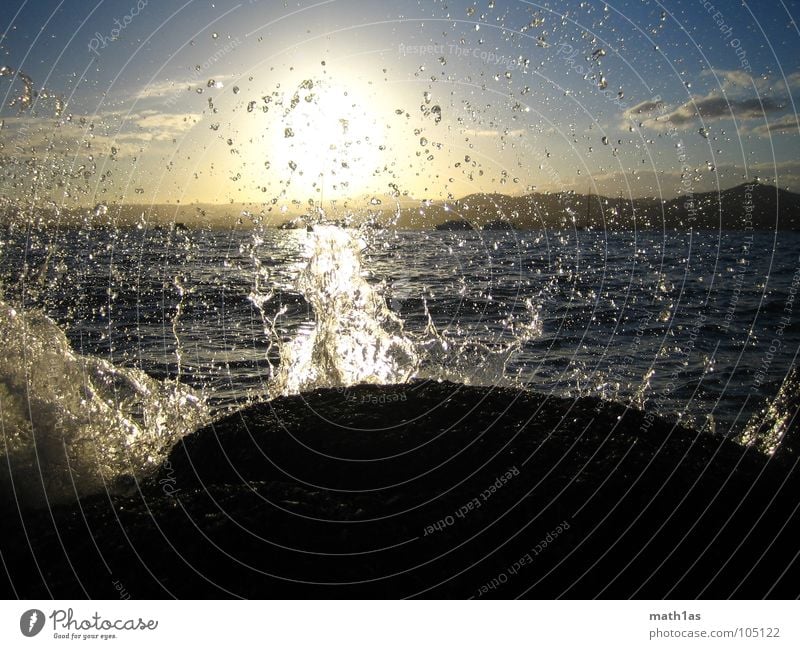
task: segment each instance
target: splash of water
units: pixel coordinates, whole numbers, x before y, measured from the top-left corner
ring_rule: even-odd
[[[6,492],[25,504],[57,503],[106,490],[112,491],[131,487],[131,479],[142,479],[158,467],[176,441],[208,422],[209,412],[202,397],[190,389],[172,381],[157,381],[138,369],[118,367],[105,360],[78,354],[71,347],[65,335],[53,320],[38,312],[21,312],[0,301],[0,336],[4,341],[0,354],[0,420],[5,458],[0,464],[0,483]]]
[[[0,67],[0,77],[6,77],[12,79],[17,79],[22,83],[22,88],[18,95],[13,97],[9,105],[11,107],[16,107],[21,112],[31,109],[37,99],[53,100],[55,104],[55,116],[60,117],[63,112],[65,106],[63,97],[48,90],[43,88],[38,91],[34,89],[34,82],[32,78],[20,70],[16,70],[8,66],[4,65]]]
[[[406,382],[416,373],[420,361],[414,341],[404,330],[402,321],[388,307],[382,295],[366,281],[363,275],[362,252],[366,245],[362,238],[350,235],[348,231],[332,225],[316,225],[308,235],[304,255],[306,263],[298,278],[297,286],[315,312],[315,325],[310,331],[302,332],[280,347],[280,364],[272,391],[273,395],[286,395],[322,387],[342,387],[363,383],[381,384]]]
[[[0,464],[0,485],[4,491],[29,504],[58,503],[97,492],[127,490],[158,467],[166,458],[174,444],[210,421],[210,410],[201,396],[176,381],[157,381],[138,369],[118,367],[105,360],[76,353],[57,323],[38,311],[18,311],[0,300],[0,334],[6,343],[0,352],[0,423],[6,460]],[[281,340],[276,323],[285,313],[285,308],[269,309],[277,293],[265,264],[257,263],[251,301],[263,315],[265,339],[277,347],[280,362],[274,369],[267,396],[294,394],[323,387],[346,387],[361,383],[374,384],[404,383],[415,377],[461,380],[473,384],[495,384],[506,376],[506,365],[523,344],[541,332],[537,308],[528,300],[527,315],[506,319],[502,341],[477,342],[459,332],[439,332],[428,312],[428,324],[422,332],[410,333],[399,315],[390,309],[379,286],[369,282],[364,267],[365,233],[328,224],[316,224],[312,231],[297,234],[306,238],[295,285],[314,311],[314,324],[288,340]],[[172,328],[175,336],[182,307],[180,300]],[[179,294],[187,292],[181,278],[174,279]],[[260,240],[254,237],[254,262]]]
[[[781,447],[790,443],[787,438],[798,411],[798,390],[800,386],[800,374],[794,366],[787,375],[774,399],[770,400],[760,412],[752,417],[737,439],[739,443],[755,447],[760,451],[769,455],[774,455]],[[790,442],[796,445],[796,439]]]
[[[505,336],[491,343],[478,340],[461,332],[437,331],[426,304],[424,306],[427,319],[427,327],[421,336],[415,338],[422,357],[420,376],[435,380],[447,380],[472,385],[501,385],[509,387],[521,387],[527,379],[521,372],[512,377],[507,370],[509,364],[528,342],[542,335],[542,327],[539,307],[530,299],[525,299],[525,315],[519,317],[509,316],[503,323]]]
[[[267,305],[276,293],[266,287],[261,266],[256,255],[254,286],[249,298],[261,314],[266,337],[271,347],[278,346],[280,360],[269,391],[271,397],[298,393],[324,387],[346,387],[361,383],[374,384],[404,383],[414,377],[492,385],[513,383],[506,370],[508,364],[527,342],[542,334],[538,308],[528,299],[525,303],[526,313],[520,317],[509,316],[504,323],[504,337],[491,343],[474,340],[460,332],[438,331],[423,299],[428,325],[420,332],[408,331],[401,317],[390,308],[382,292],[366,280],[362,255],[366,242],[360,231],[327,224],[317,224],[307,234],[301,270],[295,284],[313,310],[315,319],[313,326],[287,341],[282,341],[277,334],[276,321],[284,314],[285,308],[270,318]]]

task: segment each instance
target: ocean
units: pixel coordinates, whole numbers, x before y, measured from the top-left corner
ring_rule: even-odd
[[[15,414],[18,459],[30,456],[31,407],[78,463],[87,443],[104,448],[100,480],[87,480],[86,491],[104,488],[120,477],[153,470],[177,440],[209,420],[252,403],[323,387],[344,389],[360,383],[403,383],[416,378],[516,387],[559,396],[595,396],[654,413],[712,435],[737,437],[778,391],[798,351],[800,331],[793,308],[800,279],[800,235],[791,232],[567,231],[482,231],[456,232],[355,229],[319,224],[312,231],[264,229],[196,230],[180,228],[70,229],[9,228],[3,238],[0,260],[4,307],[1,323],[7,343],[2,362],[7,422]]]

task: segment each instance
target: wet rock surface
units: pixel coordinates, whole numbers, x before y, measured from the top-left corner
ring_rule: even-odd
[[[793,453],[766,455],[718,436],[696,432],[626,407],[589,398],[569,400],[523,391],[415,381],[407,385],[322,390],[248,407],[194,433],[177,445],[159,473],[124,496],[101,495],[49,509],[21,511],[5,493],[2,549],[7,596],[116,598],[118,583],[134,598],[261,597],[477,597],[590,598],[797,597],[800,592],[797,560],[798,477]]]

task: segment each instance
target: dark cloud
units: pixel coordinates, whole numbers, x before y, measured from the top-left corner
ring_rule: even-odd
[[[649,113],[663,106],[663,102],[654,100],[645,100],[628,109],[625,114],[628,116],[640,115]]]
[[[710,122],[734,118],[738,120],[745,120],[763,118],[767,115],[785,110],[784,102],[769,97],[738,99],[715,95],[711,95],[703,97],[695,97],[669,112],[658,116],[650,117],[643,123],[649,127],[663,130],[672,127],[681,127],[688,126],[701,122]],[[650,113],[659,106],[656,102],[646,101],[626,111],[626,117],[630,118],[640,113],[645,114]]]
[[[791,135],[800,133],[800,128],[798,128],[798,116],[792,114],[788,114],[775,119],[767,123],[754,127],[751,132],[756,135],[763,137],[767,137],[773,133],[778,133]]]
[[[699,116],[705,121],[728,118],[734,116],[738,119],[751,119],[761,117],[784,109],[782,104],[770,98],[728,99],[720,96],[698,99],[692,102],[688,102],[680,107],[669,116],[672,122],[678,125],[694,122]]]

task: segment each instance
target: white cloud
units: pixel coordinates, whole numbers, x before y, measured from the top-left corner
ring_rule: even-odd
[[[493,137],[497,138],[504,137],[519,137],[525,133],[525,129],[518,129],[506,131],[503,131],[495,129],[480,129],[465,130],[464,135],[475,137]]]
[[[171,140],[180,136],[195,126],[202,118],[202,114],[192,113],[161,113],[151,110],[131,115],[126,122],[146,131],[146,133],[126,132],[127,136],[140,137],[148,141],[156,140],[161,141]]]
[[[236,75],[230,74],[214,75],[208,76],[208,72],[202,71],[180,80],[160,80],[147,84],[133,93],[132,99],[138,101],[159,100],[164,99],[173,100],[163,103],[172,103],[182,94],[186,94],[188,89],[200,87],[206,88],[210,79],[224,87],[230,81],[236,78]]]

